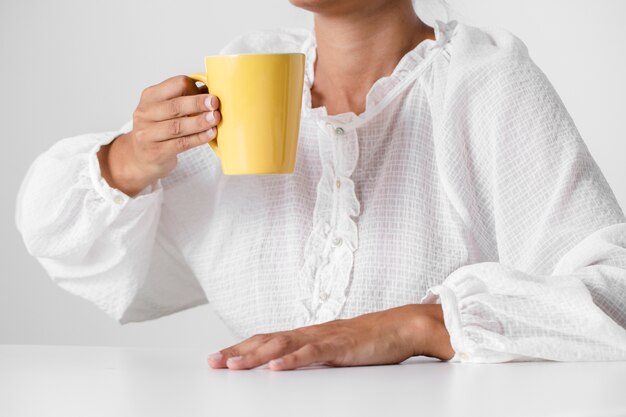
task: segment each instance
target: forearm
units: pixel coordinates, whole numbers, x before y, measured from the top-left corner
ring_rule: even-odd
[[[51,278],[62,288],[93,302],[117,320],[121,318],[140,288],[145,288],[142,281],[146,275],[159,222],[162,191],[158,183],[150,193],[143,194],[140,198],[130,199],[118,190],[110,188],[99,175],[96,152],[101,146],[119,135],[118,131],[82,135],[61,140],[43,154],[32,164],[20,190],[16,203],[16,226],[21,233],[27,250],[32,256],[36,257]],[[156,272],[160,273],[166,268],[160,267]]]
[[[617,225],[599,232],[573,250],[555,270],[555,275],[533,275],[500,263],[490,262],[467,265],[452,273],[441,286],[432,287],[423,301],[431,303],[440,299],[453,347],[463,361],[478,362],[499,362],[534,359],[566,361],[593,360],[624,360],[626,356],[626,331],[618,323],[623,320],[625,307],[623,297],[626,279],[626,265],[620,266],[624,259],[624,250],[615,245],[618,232],[625,229]],[[578,267],[577,262],[589,263],[588,267]],[[586,282],[594,283],[588,289]],[[603,244],[602,237],[608,237]]]

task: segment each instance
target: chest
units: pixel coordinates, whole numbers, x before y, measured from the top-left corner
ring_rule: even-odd
[[[432,131],[427,118],[410,125],[391,124],[381,117],[381,124],[359,130],[304,121],[301,128],[295,173],[287,175],[223,176],[217,167],[212,174],[195,173],[167,190],[163,215],[179,225],[169,229],[180,231],[174,238],[207,294],[209,300],[225,319],[248,329],[274,330],[355,315],[417,301],[429,286],[441,282],[449,273],[467,260],[463,227],[456,217],[441,186],[434,156]],[[246,311],[255,315],[254,323],[243,324],[242,314]],[[181,200],[187,201],[181,214]]]

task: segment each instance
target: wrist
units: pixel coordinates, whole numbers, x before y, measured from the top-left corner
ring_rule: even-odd
[[[112,188],[115,188],[132,197],[137,194],[146,187],[153,182],[145,176],[132,160],[132,150],[129,145],[130,133],[119,136],[107,145],[102,146],[98,154],[102,176]]]
[[[454,356],[455,352],[451,345],[449,334],[445,324],[442,307],[440,304],[419,304],[414,305],[416,309],[415,320],[415,326],[417,327],[415,348],[416,355],[424,355],[437,358],[443,360],[449,360]]]

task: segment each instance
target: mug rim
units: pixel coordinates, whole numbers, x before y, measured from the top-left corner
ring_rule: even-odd
[[[209,58],[226,57],[252,56],[271,56],[294,55],[299,55],[306,56],[306,54],[302,52],[296,52],[274,53],[259,53],[253,52],[255,53],[243,53],[229,54],[225,54],[209,55],[204,57],[205,60]]]

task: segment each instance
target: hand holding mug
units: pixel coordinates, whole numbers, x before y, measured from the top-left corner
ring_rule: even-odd
[[[140,101],[133,115],[133,127],[132,131],[117,138],[110,144],[101,148],[98,154],[102,175],[112,187],[117,188],[131,197],[158,179],[167,176],[176,166],[177,154],[211,141],[217,134],[217,125],[221,119],[219,99],[214,95],[208,94],[206,86],[197,87],[195,81],[185,76],[175,76],[153,86],[146,88],[142,93]]]

